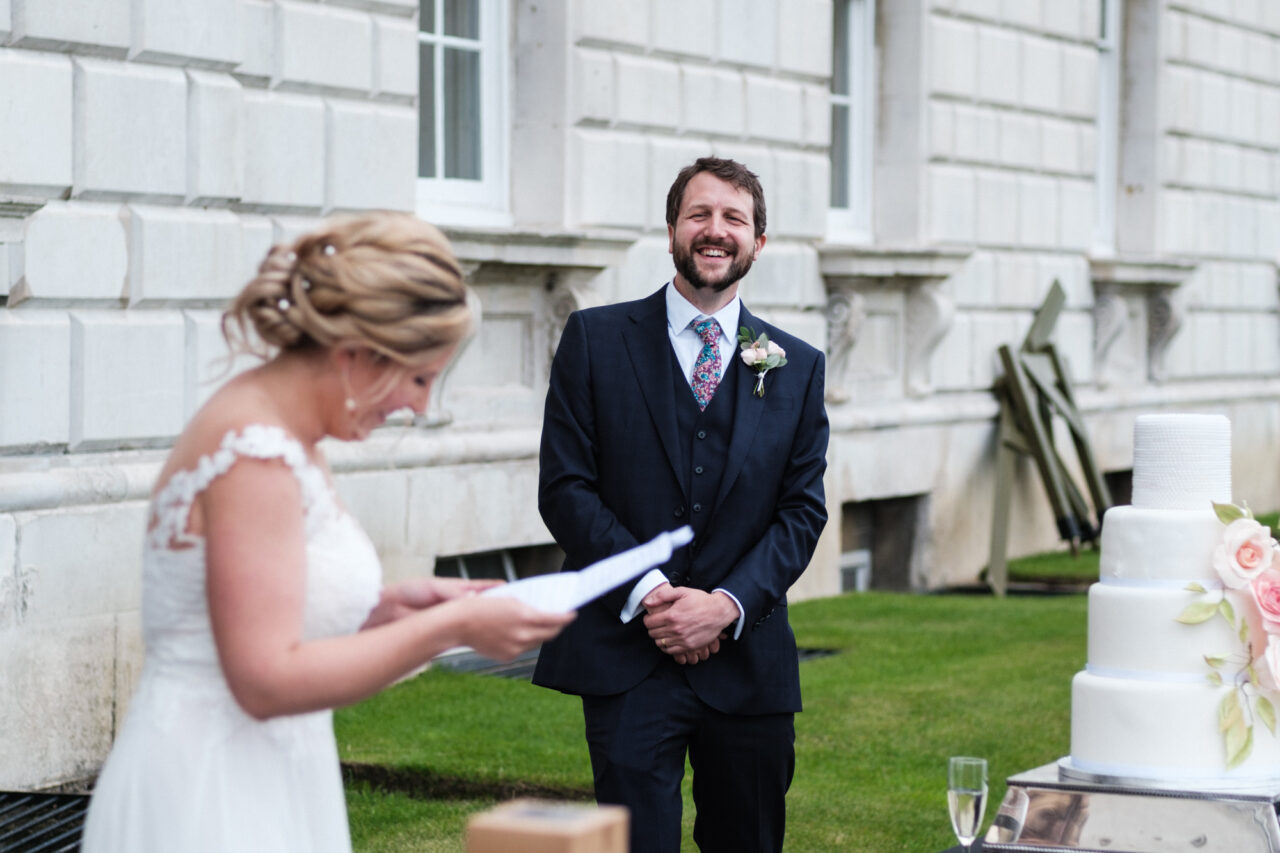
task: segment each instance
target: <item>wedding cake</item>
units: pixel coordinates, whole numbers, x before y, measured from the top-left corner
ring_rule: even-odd
[[[1266,646],[1258,610],[1248,589],[1226,589],[1215,566],[1215,550],[1223,543],[1225,526],[1212,505],[1232,502],[1230,424],[1222,415],[1141,415],[1135,423],[1132,505],[1113,507],[1105,513],[1101,542],[1100,582],[1089,589],[1087,666],[1072,682],[1071,756],[1059,762],[1064,775],[1132,779],[1200,786],[1280,780],[1280,740],[1255,719],[1267,715],[1256,707],[1261,694],[1244,673]],[[1234,705],[1241,709],[1236,735],[1248,731],[1249,748],[1227,743],[1219,719]],[[1187,621],[1188,606],[1200,611]]]

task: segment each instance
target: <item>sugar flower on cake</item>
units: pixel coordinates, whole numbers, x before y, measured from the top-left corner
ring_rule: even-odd
[[[1189,584],[1188,591],[1201,594],[1177,616],[1177,621],[1194,626],[1220,616],[1231,626],[1240,646],[1234,650],[1216,650],[1203,656],[1210,668],[1209,681],[1214,684],[1233,688],[1225,693],[1219,706],[1218,725],[1223,734],[1227,770],[1237,766],[1247,759],[1252,749],[1255,721],[1259,721],[1274,735],[1276,731],[1276,697],[1280,690],[1280,562],[1275,558],[1279,546],[1268,528],[1255,520],[1247,506],[1214,503],[1214,510],[1226,527],[1212,557],[1213,566],[1224,587],[1216,598],[1198,583]],[[1227,593],[1234,595],[1235,607]]]
[[[1229,588],[1240,589],[1249,586],[1254,579],[1271,567],[1276,543],[1270,534],[1270,530],[1248,515],[1233,519],[1227,526],[1222,541],[1215,549],[1213,557],[1214,567],[1223,583]]]

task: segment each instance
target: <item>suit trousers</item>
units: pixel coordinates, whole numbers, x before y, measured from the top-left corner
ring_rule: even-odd
[[[769,853],[782,850],[785,822],[785,797],[794,773],[794,714],[734,715],[721,713],[696,697],[683,672],[684,667],[667,658],[641,683],[625,693],[608,696],[583,696],[584,720],[598,803],[626,805],[630,811],[630,853],[678,853],[681,847],[682,787],[686,752],[693,771],[692,790],[695,808],[694,839],[702,853]]]

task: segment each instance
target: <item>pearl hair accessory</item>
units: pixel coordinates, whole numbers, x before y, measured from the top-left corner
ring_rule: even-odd
[[[278,309],[283,312],[288,310],[290,306],[290,303],[288,299],[283,297],[278,300],[277,305]]]
[[[326,244],[324,247],[323,252],[326,256],[331,256],[336,254],[336,250],[334,246],[330,244]]]
[[[306,278],[301,278],[301,286],[304,291],[310,291],[312,286],[310,280]]]
[[[349,413],[354,413],[357,407],[357,404],[354,398],[348,396],[345,400],[344,404],[346,409]]]

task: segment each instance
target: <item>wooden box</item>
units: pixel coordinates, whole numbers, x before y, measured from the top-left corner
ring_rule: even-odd
[[[629,818],[626,807],[611,805],[602,806],[519,798],[473,816],[468,822],[466,836],[466,853],[628,853]]]

